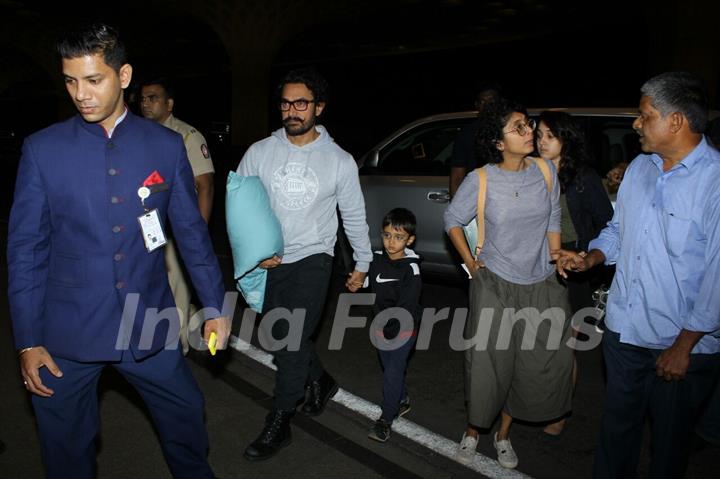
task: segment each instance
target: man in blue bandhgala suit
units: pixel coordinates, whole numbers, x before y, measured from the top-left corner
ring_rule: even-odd
[[[221,311],[224,293],[220,270],[203,220],[198,209],[193,177],[181,136],[162,126],[131,114],[125,105],[122,92],[130,83],[132,72],[116,30],[98,23],[66,34],[58,43],[65,85],[80,114],[29,136],[24,143],[10,220],[8,241],[9,295],[14,334],[24,382],[31,395],[38,424],[43,458],[48,478],[92,478],[96,474],[94,442],[99,428],[97,385],[102,369],[111,364],[138,390],[149,408],[162,444],[163,452],[174,477],[214,478],[207,460],[208,439],[203,420],[204,399],[178,348],[178,321],[168,283],[162,248],[164,237],[162,227],[169,218],[178,246],[204,307],[218,310],[205,324],[205,340],[215,331],[220,349],[224,347],[229,333],[229,319]]]

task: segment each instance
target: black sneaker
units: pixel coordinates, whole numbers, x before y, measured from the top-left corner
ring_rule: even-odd
[[[398,417],[401,417],[411,411],[411,408],[409,396],[406,396],[400,403],[398,413]]]
[[[380,442],[386,442],[390,436],[390,424],[381,418],[376,421],[371,428],[368,437],[373,440]]]

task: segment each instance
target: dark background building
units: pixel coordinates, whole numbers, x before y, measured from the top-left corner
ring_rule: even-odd
[[[74,112],[64,92],[52,45],[56,34],[81,19],[99,19],[118,26],[129,46],[136,84],[141,78],[161,74],[175,77],[178,92],[177,113],[234,153],[221,160],[236,164],[243,149],[278,125],[271,94],[276,81],[288,68],[309,64],[317,66],[330,80],[333,97],[325,120],[338,142],[357,155],[401,124],[422,115],[470,108],[477,83],[493,79],[530,106],[635,106],[639,86],[648,75],[667,69],[687,69],[705,76],[714,98],[718,85],[718,47],[712,33],[720,12],[717,2],[694,0],[576,2],[567,0],[512,0],[490,1],[452,0],[321,1],[245,0],[128,0],[119,6],[81,0],[72,3],[0,0],[0,130],[5,137],[14,132],[17,138]]]

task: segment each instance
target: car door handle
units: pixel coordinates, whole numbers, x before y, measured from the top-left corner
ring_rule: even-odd
[[[450,201],[450,196],[448,191],[439,191],[437,192],[429,192],[427,196],[427,200],[438,203],[446,203]]]

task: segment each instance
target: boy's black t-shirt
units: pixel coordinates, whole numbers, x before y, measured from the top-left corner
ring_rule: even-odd
[[[391,260],[384,251],[375,252],[368,272],[367,279],[372,292],[376,294],[374,309],[375,315],[388,308],[398,307],[407,310],[413,317],[415,330],[417,330],[422,314],[422,309],[420,305],[420,295],[422,287],[422,282],[420,272],[420,257],[412,250],[406,249],[404,258],[396,260]],[[394,318],[389,321],[383,330],[386,339],[394,339],[400,331],[400,322]]]

